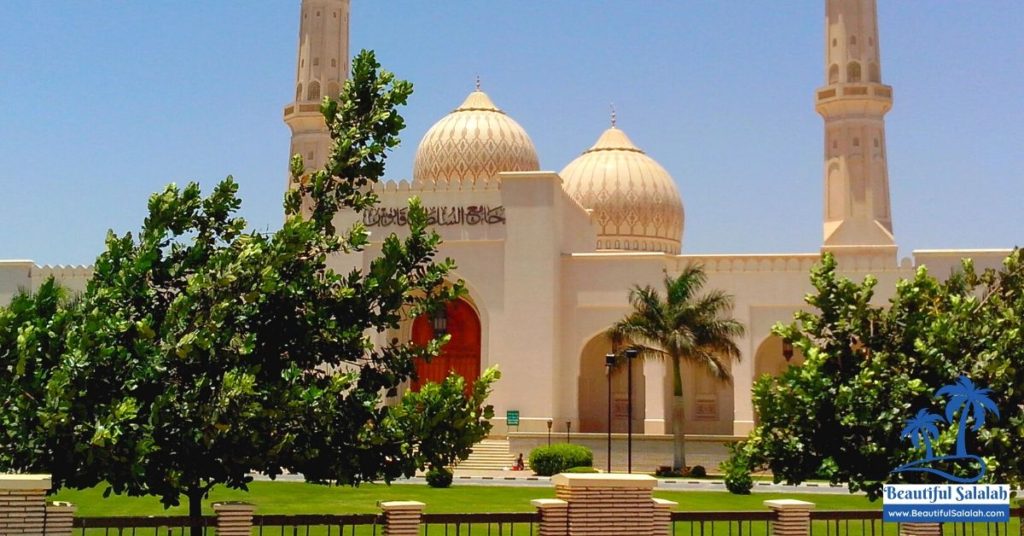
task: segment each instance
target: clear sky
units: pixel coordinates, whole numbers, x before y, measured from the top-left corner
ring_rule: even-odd
[[[813,252],[821,246],[822,122],[813,109],[813,90],[823,84],[823,0],[748,2],[738,0],[620,1],[353,1],[351,48],[375,48],[384,66],[415,83],[403,144],[389,162],[389,177],[409,178],[416,146],[428,127],[462,101],[478,74],[492,99],[527,129],[539,151],[542,169],[559,170],[591,144],[608,124],[609,102],[615,102],[621,128],[675,177],[686,208],[684,253]],[[0,23],[0,191],[0,259],[25,258],[52,264],[90,263],[101,250],[105,230],[136,231],[144,218],[146,197],[170,182],[198,181],[207,188],[230,173],[241,183],[244,216],[259,230],[280,226],[289,136],[281,111],[293,96],[299,1],[259,0],[95,2],[7,0]],[[886,121],[895,236],[904,257],[913,249],[1008,247],[1024,242],[1024,1],[881,0],[879,5],[883,82],[894,86],[895,104]]]

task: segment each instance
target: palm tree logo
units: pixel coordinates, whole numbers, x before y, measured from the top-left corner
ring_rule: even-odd
[[[965,376],[960,376],[955,383],[941,388],[935,393],[939,396],[948,397],[944,418],[923,409],[908,421],[901,433],[901,437],[909,437],[915,448],[919,448],[922,442],[925,446],[925,458],[904,464],[892,472],[920,472],[934,474],[958,483],[976,483],[986,474],[986,466],[981,457],[966,452],[966,438],[968,418],[973,417],[974,423],[970,430],[977,432],[985,423],[986,415],[991,412],[998,418],[1000,414],[997,407],[990,397],[991,389],[979,388]],[[944,456],[934,456],[932,442],[940,436],[937,424],[944,421],[950,425],[957,422],[956,454]],[[933,467],[934,462],[967,461],[978,464],[978,474],[968,477],[957,476],[943,470]]]
[[[930,412],[926,409],[920,409],[917,414],[908,421],[906,426],[901,433],[901,437],[909,437],[915,448],[920,448],[921,443],[925,444],[926,459],[934,458],[933,453],[932,441],[938,438],[940,434],[936,423],[942,422],[943,418]]]

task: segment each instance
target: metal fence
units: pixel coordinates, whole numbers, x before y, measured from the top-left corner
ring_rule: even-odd
[[[380,514],[354,514],[350,515],[254,515],[252,532],[253,536],[375,536],[384,534],[384,516]],[[428,536],[530,536],[539,533],[540,514],[535,512],[521,513],[487,513],[423,514],[421,520],[421,533]],[[190,536],[192,526],[200,527],[203,536],[213,536],[216,523],[216,516],[206,516],[195,522],[186,516],[160,516],[156,517],[77,517],[74,521],[75,534],[83,536]]]
[[[198,527],[203,535],[213,535],[216,524],[216,516],[204,516],[195,520],[187,516],[119,516],[115,517],[76,517],[73,522],[73,534],[88,536],[184,536],[192,535],[192,527]]]
[[[677,536],[765,536],[770,534],[770,524],[775,518],[774,512],[768,511],[709,511],[705,512],[671,512],[671,534]]]

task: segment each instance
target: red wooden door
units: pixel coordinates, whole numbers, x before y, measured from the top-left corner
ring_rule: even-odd
[[[429,362],[420,359],[416,365],[418,379],[412,381],[412,389],[417,392],[423,383],[432,382],[441,383],[451,370],[465,378],[468,391],[472,383],[479,377],[481,356],[481,326],[476,311],[464,300],[457,300],[446,305],[447,319],[447,331],[451,336],[451,340],[444,346],[440,355]],[[412,340],[418,344],[426,344],[434,335],[429,316],[422,315],[414,320],[412,328]]]

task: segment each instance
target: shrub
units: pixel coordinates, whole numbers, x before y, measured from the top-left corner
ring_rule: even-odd
[[[568,473],[584,474],[595,473],[600,473],[597,469],[587,466],[582,466],[578,467],[574,467],[567,469],[561,472]]]
[[[732,494],[750,494],[753,484],[753,480],[751,476],[750,459],[748,454],[741,444],[730,445],[731,454],[729,458],[720,464],[720,469],[723,473],[726,487]]]
[[[536,474],[543,476],[550,476],[575,467],[589,467],[593,465],[593,455],[590,449],[578,445],[566,444],[555,444],[550,446],[536,448],[531,451],[529,457],[529,464]]]
[[[707,472],[705,468],[701,465],[697,465],[692,468],[689,473],[689,476],[697,478],[703,478],[707,476]]]
[[[445,488],[450,487],[453,481],[453,475],[451,471],[443,467],[439,468],[435,467],[431,467],[427,472],[425,476],[426,481],[429,486],[435,488]]]
[[[682,477],[683,475],[681,471],[676,471],[670,466],[659,466],[655,472],[655,476],[660,477]]]

